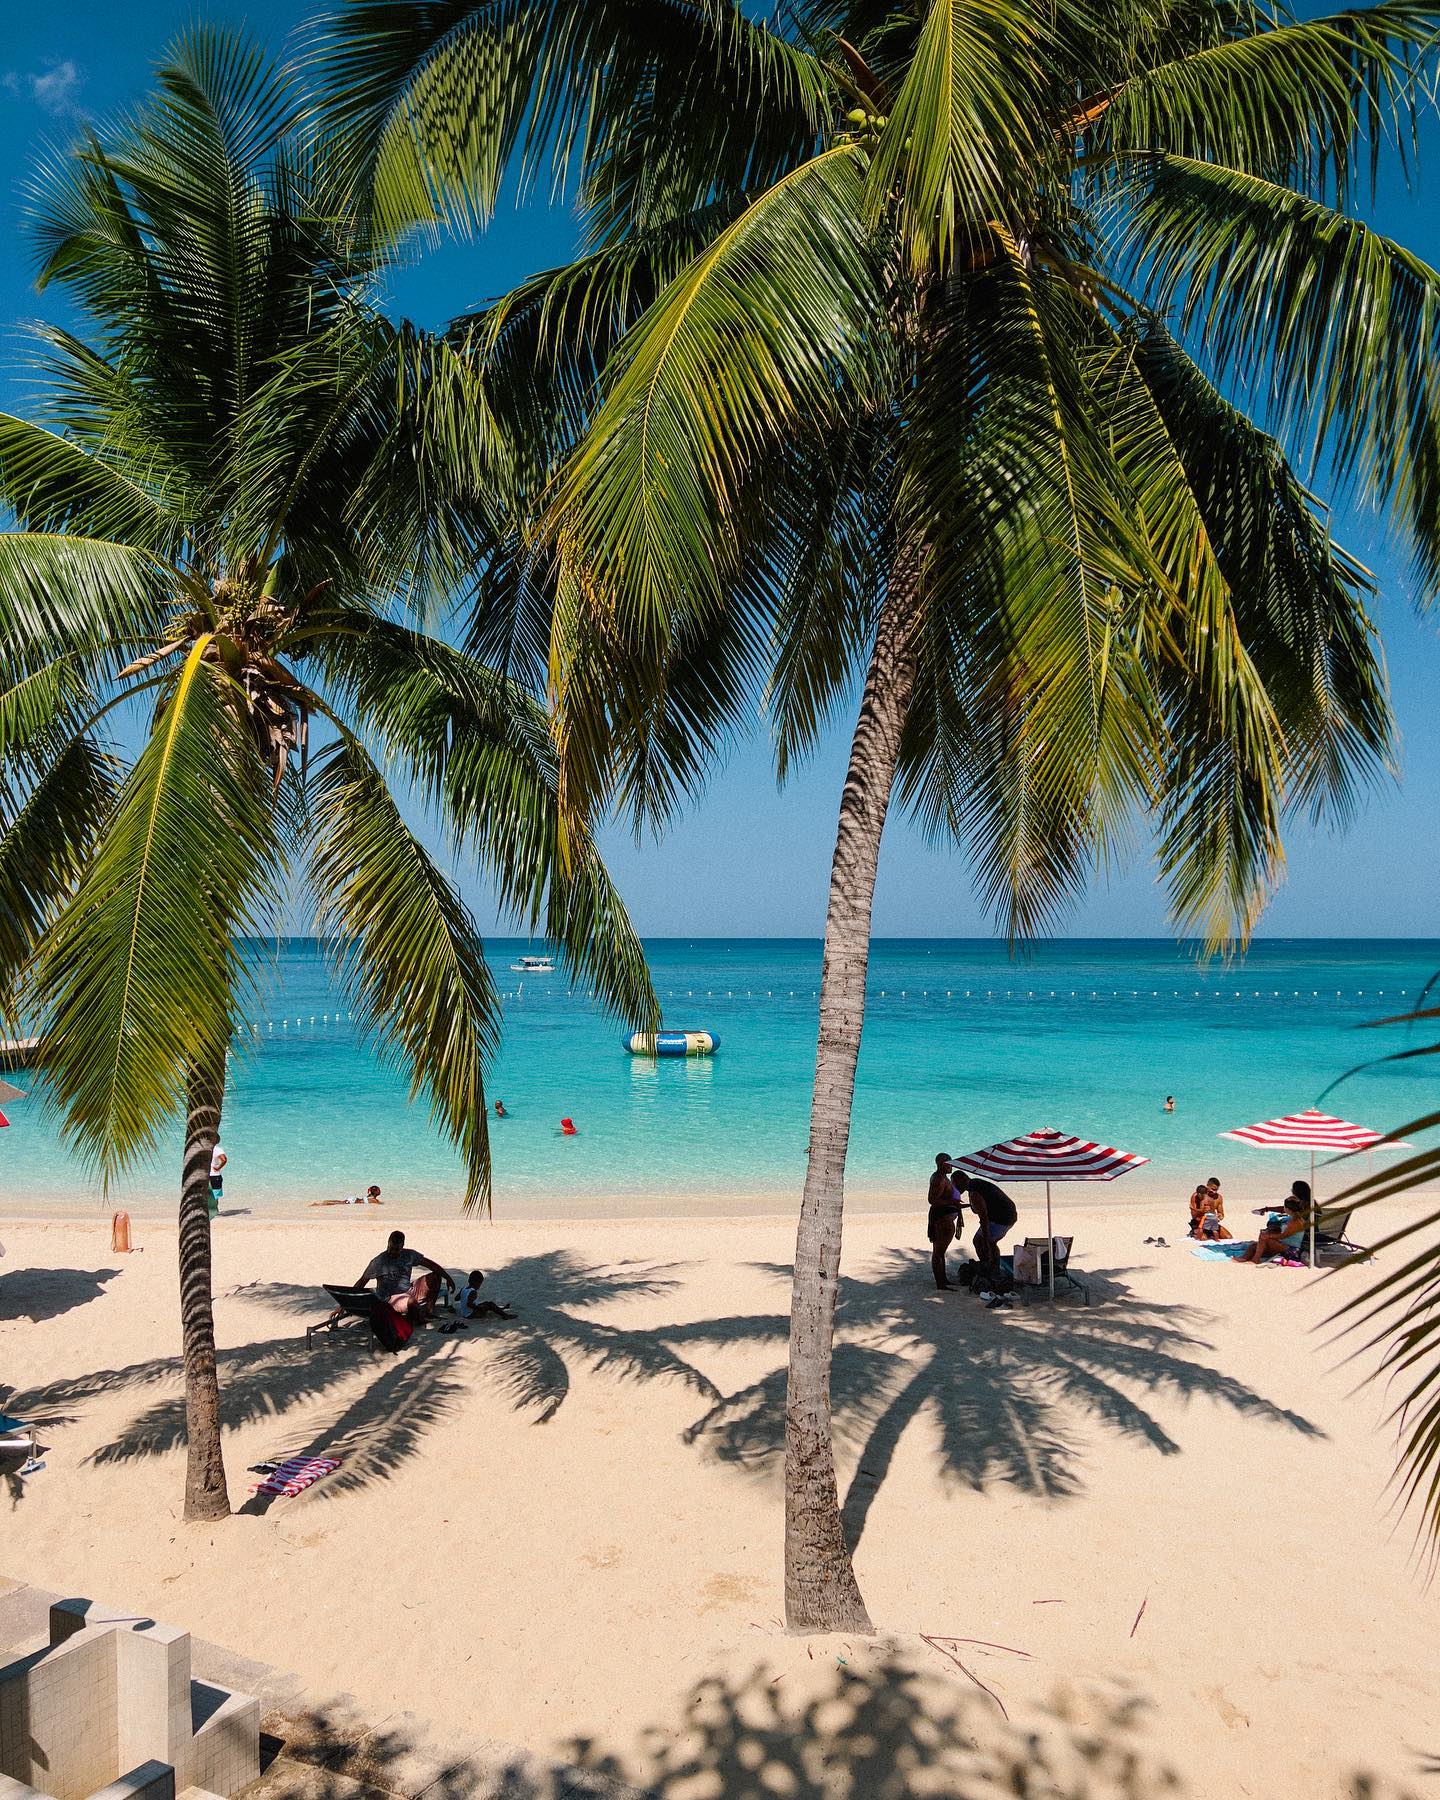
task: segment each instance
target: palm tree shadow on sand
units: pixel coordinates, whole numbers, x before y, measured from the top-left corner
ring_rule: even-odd
[[[622,1758],[582,1738],[567,1749],[578,1767],[600,1779],[637,1784],[648,1800],[688,1800],[697,1795],[723,1795],[726,1800],[767,1800],[778,1794],[797,1800],[911,1800],[920,1794],[965,1800],[1004,1795],[1016,1800],[1210,1800],[1173,1770],[1156,1744],[1154,1702],[1139,1693],[1082,1697],[1063,1687],[1012,1723],[974,1692],[946,1693],[888,1654],[862,1669],[840,1668],[824,1692],[801,1703],[789,1702],[763,1667],[743,1679],[708,1678],[689,1691],[681,1718],[643,1734],[636,1750]],[[1362,1773],[1337,1772],[1334,1800],[1414,1800],[1410,1794]]]
[[[629,1380],[678,1380],[712,1405],[722,1399],[721,1389],[692,1362],[670,1346],[665,1329],[628,1328],[585,1317],[580,1309],[661,1296],[677,1285],[672,1266],[632,1262],[591,1266],[572,1250],[562,1249],[511,1262],[486,1288],[521,1312],[515,1321],[482,1321],[450,1336],[426,1329],[396,1358],[379,1352],[363,1326],[346,1326],[311,1343],[291,1336],[248,1343],[219,1352],[222,1417],[228,1430],[269,1420],[283,1427],[288,1415],[328,1400],[335,1404],[300,1437],[279,1432],[275,1455],[322,1455],[340,1458],[343,1466],[314,1491],[314,1499],[360,1488],[391,1477],[429,1433],[444,1426],[471,1390],[487,1380],[538,1424],[551,1420],[571,1393],[572,1368],[580,1364]],[[186,1441],[180,1358],[166,1357],[53,1381],[10,1396],[6,1406],[58,1424],[77,1418],[88,1401],[121,1392],[164,1391],[90,1456],[97,1464],[122,1463],[178,1450]],[[307,1283],[250,1283],[221,1296],[316,1322],[330,1305],[324,1291]],[[241,1510],[264,1511],[270,1502],[254,1497]]]
[[[1196,1332],[1204,1317],[1191,1308],[1138,1300],[1115,1269],[1086,1276],[1101,1303],[1013,1306],[992,1314],[964,1295],[937,1296],[929,1284],[928,1256],[896,1250],[869,1277],[842,1277],[832,1381],[836,1437],[856,1462],[843,1505],[851,1544],[857,1542],[907,1426],[928,1413],[936,1427],[944,1476],[978,1489],[996,1481],[1053,1499],[1080,1492],[1082,1452],[1072,1427],[1079,1418],[1101,1422],[1165,1455],[1182,1450],[1146,1402],[1156,1392],[1210,1400],[1250,1418],[1318,1438],[1320,1427],[1200,1359],[1209,1346]],[[713,1405],[686,1434],[719,1459],[762,1470],[778,1464],[783,1445],[786,1370],[782,1367]],[[778,1280],[789,1280],[788,1268],[765,1264]]]
[[[1009,1309],[993,1316],[963,1296],[934,1297],[926,1258],[896,1250],[871,1275],[843,1279],[833,1378],[837,1438],[856,1464],[845,1500],[846,1528],[858,1540],[906,1427],[924,1413],[936,1419],[944,1475],[978,1488],[996,1480],[1057,1499],[1079,1492],[1081,1451],[1072,1431],[1076,1415],[1097,1419],[1167,1455],[1180,1449],[1145,1402],[1155,1389],[1210,1399],[1257,1420],[1318,1437],[1320,1428],[1204,1362],[1194,1310],[1136,1300],[1115,1270],[1094,1279],[1114,1304]],[[680,1383],[706,1407],[684,1436],[704,1453],[749,1469],[777,1467],[783,1439],[785,1367],[730,1393],[696,1359],[705,1351],[740,1344],[784,1347],[789,1320],[780,1312],[630,1326],[588,1316],[589,1310],[664,1296],[679,1284],[675,1265],[629,1262],[593,1264],[566,1248],[518,1259],[496,1272],[485,1291],[516,1306],[517,1320],[480,1322],[453,1336],[424,1331],[398,1358],[379,1353],[361,1327],[348,1327],[308,1345],[303,1336],[261,1339],[219,1353],[223,1417],[231,1430],[331,1403],[298,1434],[277,1429],[274,1454],[327,1455],[343,1461],[314,1497],[357,1489],[391,1477],[430,1432],[443,1428],[471,1390],[488,1383],[539,1426],[554,1418],[571,1394],[574,1370],[583,1367],[624,1381]],[[59,1380],[10,1397],[9,1409],[60,1423],[103,1394],[161,1391],[91,1458],[102,1465],[169,1453],[185,1443],[180,1359],[169,1357]],[[253,1283],[221,1297],[314,1322],[329,1301],[307,1283]],[[762,1265],[779,1282],[790,1277],[781,1265]]]

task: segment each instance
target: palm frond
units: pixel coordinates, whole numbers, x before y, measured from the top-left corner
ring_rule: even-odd
[[[1321,202],[1239,170],[1165,155],[1147,165],[1128,243],[1163,311],[1177,298],[1181,331],[1198,333],[1211,364],[1269,407],[1282,438],[1305,437],[1363,497],[1388,506],[1409,537],[1418,571],[1430,592],[1440,583],[1440,275],[1402,246]]]
[[[13,1028],[22,1020],[26,977],[36,951],[90,859],[114,807],[118,786],[112,757],[90,739],[81,736],[48,757],[28,784],[17,783],[8,770],[0,788],[0,1014]]]
[[[683,609],[718,605],[738,551],[727,513],[751,465],[784,430],[820,436],[839,422],[847,393],[862,394],[875,385],[877,273],[859,221],[861,169],[856,151],[843,147],[823,153],[761,195],[666,289],[626,338],[594,421],[563,472],[546,526],[573,576],[627,638],[663,645],[667,620]]]
[[[350,715],[376,736],[419,789],[458,846],[474,852],[500,900],[526,931],[542,929],[604,1002],[639,1029],[653,1029],[658,1011],[642,948],[583,820],[561,818],[557,759],[545,711],[531,695],[447,645],[387,621],[337,610],[312,645],[313,660]]]
[[[183,541],[183,525],[161,495],[157,495],[102,455],[42,427],[8,414],[0,414],[0,497],[27,531],[47,533],[73,532],[81,536],[106,539],[165,558],[173,557]]]
[[[981,893],[1013,935],[1030,935],[1072,898],[1091,867],[1126,837],[1134,809],[1154,794],[1155,695],[1137,645],[1136,620],[1166,579],[1090,391],[1068,286],[1050,270],[1030,267],[1011,235],[1000,231],[998,260],[954,287],[949,309],[933,322],[933,345],[914,407],[899,504],[900,532],[926,545],[931,604],[922,644],[919,701],[903,751],[900,793],[929,831],[966,843],[975,861]]]
[[[352,734],[344,733],[318,762],[309,786],[309,821],[314,840],[310,868],[319,931],[337,946],[337,970],[367,1030],[392,1052],[410,1076],[412,1097],[426,1092],[435,1118],[460,1151],[465,1165],[465,1207],[490,1206],[490,1163],[483,1067],[497,1046],[500,1008],[473,922],[459,897],[407,826],[381,774]]]
[[[489,217],[505,168],[517,162],[523,188],[548,165],[556,184],[573,171],[589,189],[592,239],[689,210],[717,190],[771,180],[813,142],[826,99],[823,73],[813,59],[728,0],[434,0],[416,7],[385,0],[350,0],[332,19],[317,50],[325,66],[325,114],[382,229],[393,234],[442,219],[471,227]],[[654,156],[640,169],[627,157],[630,128],[665,102],[684,111],[686,131],[675,134],[669,162]]]
[[[1389,1419],[1399,1438],[1396,1489],[1401,1506],[1413,1510],[1419,1537],[1428,1541],[1431,1560],[1440,1554],[1440,1209],[1430,1205],[1380,1237],[1363,1255],[1394,1263],[1361,1290],[1337,1306],[1327,1320],[1342,1338],[1356,1336],[1353,1356],[1367,1364],[1367,1379],[1384,1387],[1392,1401]],[[1340,1190],[1320,1214],[1360,1211],[1396,1194],[1410,1194],[1434,1185],[1440,1175],[1440,1148],[1430,1146]],[[1440,1113],[1431,1111],[1394,1129],[1394,1140],[1433,1130],[1440,1124]],[[1420,1054],[1440,1053],[1440,1045],[1428,1045]]]
[[[64,656],[99,656],[160,635],[168,612],[172,574],[148,552],[107,540],[63,534],[0,532],[0,641],[4,646],[7,675],[30,670]]]
[[[867,185],[870,214],[877,222],[894,212],[911,267],[916,273],[941,272],[985,235],[990,222],[1014,223],[1014,202],[1036,153],[1043,30],[1036,13],[1006,0],[930,0],[909,66],[873,154]]]
[[[247,731],[224,691],[225,676],[203,660],[208,639],[201,638],[189,654],[76,886],[45,938],[35,972],[34,996],[49,1054],[47,1064],[66,1136],[109,1178],[150,1150],[182,1104],[188,1072],[200,1058],[222,1062],[229,1047],[235,1001],[246,980],[236,936],[257,923],[280,846],[269,790]]]
[[[1307,189],[1329,182],[1342,197],[1354,186],[1356,154],[1364,155],[1372,187],[1385,146],[1414,144],[1423,63],[1435,46],[1440,13],[1433,0],[1383,0],[1378,4],[1313,19],[1267,22],[1136,73],[1115,91],[1081,107],[1088,120],[1087,148],[1105,155],[1164,152],[1215,161]]]
[[[1278,444],[1220,395],[1164,328],[1153,322],[1136,339],[1136,365],[1161,420],[1229,592],[1237,627],[1282,732],[1286,802],[1298,801],[1346,819],[1364,784],[1388,766],[1394,734],[1376,629],[1367,611],[1374,585],[1369,573],[1332,540],[1327,522],[1289,464]],[[1207,703],[1218,712],[1226,703],[1218,692]]]

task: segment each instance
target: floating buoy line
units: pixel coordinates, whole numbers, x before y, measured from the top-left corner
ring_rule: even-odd
[[[1316,1001],[1326,1004],[1393,1002],[1411,999],[1408,989],[1333,990],[1204,988],[1200,989],[1055,988],[959,989],[870,988],[866,1002],[965,1001],[976,1003],[1077,1001],[1086,1002],[1163,1000],[1248,1001]],[[757,1002],[817,1001],[819,989],[688,989],[657,990],[657,997],[667,1001],[714,1000]],[[349,1010],[285,1016],[250,1022],[251,1035],[272,1036],[326,1030],[356,1023],[356,1015]],[[594,989],[528,987],[522,983],[514,989],[499,991],[499,999],[524,1004],[598,999]],[[660,1054],[706,1054],[705,1050],[675,1046]],[[663,1032],[661,1038],[701,1037],[714,1034]],[[629,1036],[624,1047],[633,1048]]]

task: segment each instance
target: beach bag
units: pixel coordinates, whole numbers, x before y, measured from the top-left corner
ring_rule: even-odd
[[[396,1353],[408,1343],[413,1334],[414,1327],[408,1316],[400,1314],[387,1304],[376,1305],[370,1316],[370,1322],[373,1333],[383,1348],[392,1353]]]
[[[1015,1249],[1013,1261],[1014,1277],[1017,1282],[1036,1286],[1043,1280],[1041,1253],[1037,1246],[1025,1245]]]

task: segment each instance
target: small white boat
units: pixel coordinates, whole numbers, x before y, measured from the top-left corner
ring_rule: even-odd
[[[518,961],[510,966],[512,971],[530,974],[553,973],[555,969],[554,959],[549,956],[524,955]]]

